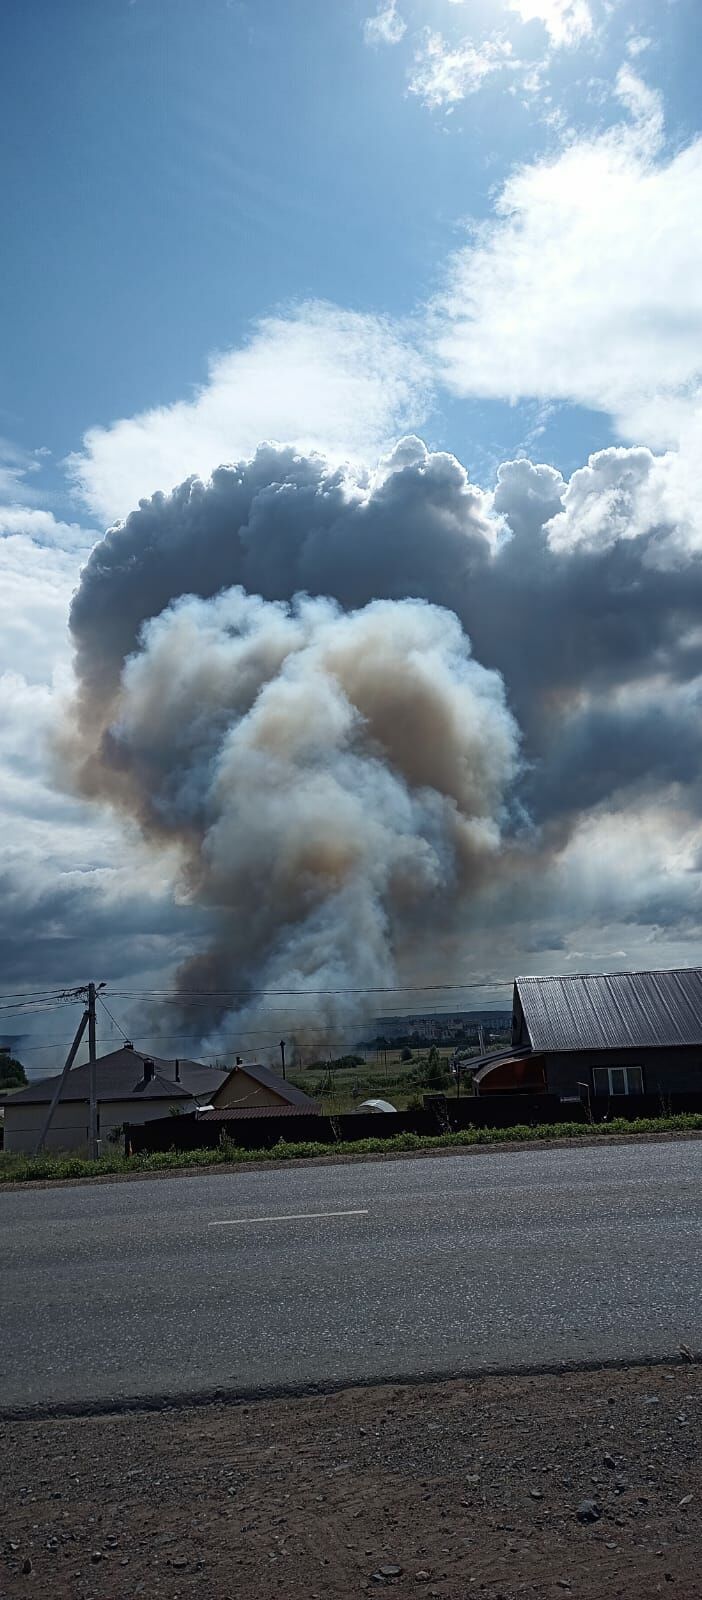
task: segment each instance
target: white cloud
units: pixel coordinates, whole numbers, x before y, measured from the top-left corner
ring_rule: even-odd
[[[364,35],[367,43],[372,44],[384,43],[392,45],[399,43],[406,30],[406,23],[397,10],[396,0],[390,0],[375,15],[366,19],[364,23]]]
[[[172,870],[169,860],[155,861],[114,818],[62,793],[50,750],[72,679],[67,611],[93,536],[76,525],[61,523],[46,509],[0,506],[0,835],[3,841],[0,883],[4,915],[0,929],[0,961],[7,980],[20,978],[19,988],[38,981],[75,982],[92,975],[94,964],[104,965],[104,977],[126,974],[143,982],[146,969],[157,968],[160,983],[173,958],[173,942],[184,936],[174,924]],[[57,1057],[72,1030],[63,1013],[50,1020],[35,1019],[42,1049],[26,1054],[31,1071],[52,1070],[54,1050],[42,1048],[46,1038],[57,1040]],[[33,1019],[21,1017],[9,1030],[33,1032]]]
[[[626,46],[627,52],[631,57],[636,58],[651,48],[653,42],[650,37],[642,35],[633,35],[628,41]]]
[[[506,39],[492,38],[476,46],[467,39],[452,47],[440,33],[428,31],[415,59],[415,68],[409,82],[410,91],[420,96],[424,103],[431,108],[451,106],[478,91],[489,76],[506,68],[516,67],[519,63],[514,58],[511,43]]]
[[[99,536],[76,523],[67,523],[55,517],[53,513],[45,509],[13,504],[0,506],[0,537],[13,534],[25,535],[38,545],[53,545],[66,549],[78,549],[87,551]]]
[[[108,521],[124,517],[144,496],[174,487],[188,472],[207,477],[216,466],[252,454],[263,439],[289,442],[307,451],[321,448],[334,459],[376,459],[397,431],[420,424],[429,406],[428,364],[391,321],[313,302],[288,315],[262,319],[248,345],[213,358],[207,383],[192,398],[88,431],[82,451],[70,458],[69,471],[94,513]]]
[[[41,471],[41,459],[51,453],[44,447],[31,451],[0,435],[0,496],[21,503],[33,502],[41,497],[41,491],[30,479]]]
[[[509,177],[497,204],[497,215],[453,261],[445,294],[436,309],[435,346],[450,388],[462,395],[508,398],[562,399],[611,413],[622,436],[660,446],[677,443],[697,404],[702,378],[702,139],[666,159],[662,155],[663,122],[660,98],[627,65],[619,74],[616,91],[631,117],[598,137],[575,140],[554,157],[525,166]]]
[[[555,46],[568,46],[578,43],[593,32],[593,16],[587,0],[508,0],[510,9],[518,14],[523,23],[538,19],[547,30],[551,43]]]
[[[79,577],[81,551],[44,547],[19,530],[0,538],[0,666],[22,673],[29,682],[49,682],[57,666],[68,661],[68,607]]]

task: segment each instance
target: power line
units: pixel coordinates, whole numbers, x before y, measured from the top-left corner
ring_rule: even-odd
[[[59,986],[54,989],[38,989],[26,991],[8,991],[0,994],[0,999],[35,999],[45,997],[59,998],[66,995],[72,995],[77,992],[77,986]]]
[[[512,988],[514,978],[487,978],[468,982],[362,987],[349,986],[332,989],[211,989],[178,990],[166,989],[137,990],[122,988],[110,988],[110,994],[119,998],[136,999],[154,1003],[181,1003],[185,1001],[207,1003],[212,1000],[235,999],[249,1001],[268,998],[295,997],[302,1001],[308,998],[333,997],[341,995],[356,995],[436,993],[482,989]],[[77,1002],[83,998],[86,986],[58,990],[0,994],[0,1012],[14,1010],[19,1014],[35,1005],[48,1007]]]
[[[101,994],[98,994],[97,998],[98,998],[103,1008],[114,1025],[122,1035],[124,1039],[128,1041],[128,1035],[109,1009]]]
[[[466,983],[443,983],[420,985],[360,987],[347,987],[331,989],[211,990],[143,990],[111,989],[109,993],[120,998],[142,999],[148,1001],[178,1003],[195,1000],[205,1003],[211,1000],[234,999],[249,1001],[265,998],[292,996],[302,999],[351,995],[400,994],[462,991],[490,988],[513,988],[514,979],[487,978]]]

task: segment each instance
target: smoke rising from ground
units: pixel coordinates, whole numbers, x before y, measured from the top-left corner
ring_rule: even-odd
[[[499,847],[501,814],[518,762],[518,738],[499,677],[472,661],[468,642],[455,615],[421,601],[376,601],[348,614],[331,600],[301,596],[288,603],[264,600],[236,586],[206,601],[187,595],[144,626],[140,650],[126,661],[98,747],[88,758],[89,787],[118,799],[151,836],[180,842],[189,895],[211,915],[212,943],[181,972],[182,989],[239,990],[238,1025],[257,1011],[245,994],[266,989],[346,990],[393,984],[404,944],[442,913],[442,902],[470,893]],[[311,1000],[310,1016],[338,1033],[359,1009],[358,996]]]
[[[537,903],[570,841],[597,836],[628,808],[684,815],[688,854],[700,772],[699,706],[702,668],[700,528],[691,472],[681,457],[625,448],[600,452],[567,483],[552,467],[521,460],[502,465],[493,495],[473,486],[460,462],[409,437],[371,474],[351,473],[314,456],[266,444],[249,460],[150,499],[106,535],[90,556],[71,611],[79,690],[62,743],[79,790],[122,807],[150,838],[179,843],[188,896],[208,913],[212,943],[181,973],[181,987],[240,990],[239,1022],[257,1013],[253,994],[262,989],[354,989],[392,983],[421,950],[441,948],[441,934],[496,918],[495,884],[514,882],[522,903]],[[342,1029],[354,1000],[310,1003],[310,1014]]]

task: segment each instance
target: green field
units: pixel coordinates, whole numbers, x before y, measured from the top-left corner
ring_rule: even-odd
[[[410,1060],[403,1060],[402,1048],[366,1050],[362,1059],[359,1051],[356,1065],[344,1065],[317,1063],[304,1068],[297,1067],[289,1073],[290,1079],[312,1098],[319,1102],[324,1112],[335,1115],[355,1110],[365,1099],[372,1098],[385,1098],[398,1110],[403,1110],[415,1102],[420,1103],[424,1094],[435,1092],[456,1095],[456,1081],[448,1069],[455,1048],[441,1045],[412,1051]],[[471,1093],[469,1069],[464,1068],[461,1080],[461,1094]]]

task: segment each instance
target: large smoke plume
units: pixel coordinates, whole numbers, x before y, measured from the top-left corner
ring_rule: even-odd
[[[88,560],[71,613],[79,688],[64,743],[79,790],[122,807],[152,839],[178,843],[187,894],[208,911],[211,941],[180,974],[181,988],[237,991],[236,1015],[250,1015],[261,990],[298,989],[310,992],[310,1014],[342,1029],[357,1005],[350,991],[393,983],[422,950],[440,948],[440,930],[467,922],[506,853],[526,893],[531,860],[543,867],[588,816],[674,792],[687,808],[699,771],[697,683],[702,662],[698,617],[702,593],[697,531],[684,507],[675,458],[626,449],[601,452],[567,484],[554,469],[517,460],[502,467],[492,496],[472,486],[459,462],[409,437],[374,474],[361,478],[293,450],[264,446],[253,459],[154,497],[108,533]],[[211,1009],[210,1025],[222,1024],[224,1005]]]

